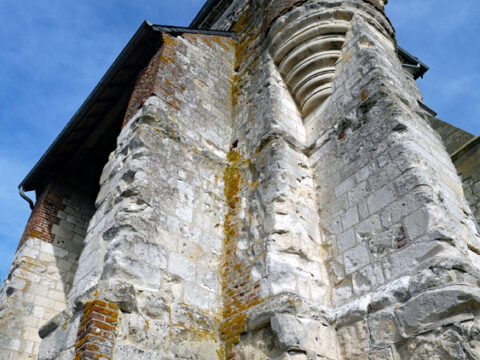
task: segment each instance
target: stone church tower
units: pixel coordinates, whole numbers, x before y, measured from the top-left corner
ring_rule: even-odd
[[[398,46],[382,0],[209,0],[188,29],[143,24],[89,97],[20,186],[21,193],[36,190],[36,202],[17,251],[10,273],[0,292],[0,359],[316,360],[480,359],[480,173],[480,139],[436,119],[435,113],[424,104],[415,82],[428,68]]]

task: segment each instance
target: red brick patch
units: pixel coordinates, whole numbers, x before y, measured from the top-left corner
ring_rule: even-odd
[[[17,250],[20,249],[27,239],[31,237],[38,238],[49,243],[53,243],[55,236],[52,232],[53,225],[60,223],[60,218],[57,216],[59,211],[63,211],[66,207],[63,203],[63,196],[59,187],[54,183],[50,183],[37,198],[37,201],[28,221]]]
[[[100,300],[95,300],[85,304],[83,309],[84,315],[78,330],[76,346],[75,347],[75,360],[94,359],[98,359],[103,358],[108,359],[112,359],[115,334],[118,318],[118,305]]]

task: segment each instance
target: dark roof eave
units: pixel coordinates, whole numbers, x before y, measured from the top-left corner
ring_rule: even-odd
[[[158,25],[152,25],[152,28],[156,31],[162,31],[167,32],[171,34],[179,34],[188,33],[204,35],[214,35],[219,36],[230,37],[235,38],[235,33],[233,32],[213,30],[204,29],[200,29],[189,27],[170,26]]]
[[[418,78],[422,78],[425,74],[430,68],[424,63],[404,49],[400,47],[398,47],[398,52],[399,56],[404,58],[404,59],[408,61],[408,65],[417,67],[413,74],[413,75],[416,81]]]
[[[127,57],[134,49],[139,40],[143,37],[150,31],[155,31],[152,25],[145,20],[114,62],[107,71],[97,85],[60,133],[35,165],[19,185],[19,188],[28,191],[35,190],[35,180],[40,171],[48,162],[60,147],[64,141],[74,130],[79,124],[87,113],[100,97],[102,93]]]

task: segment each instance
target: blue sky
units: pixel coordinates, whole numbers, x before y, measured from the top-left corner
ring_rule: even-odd
[[[3,175],[0,184],[0,280],[5,277],[30,212],[27,203],[18,196],[17,186],[82,103],[144,19],[158,24],[187,26],[203,4],[204,0],[18,0],[0,0],[0,105],[0,170]],[[386,10],[396,29],[400,45],[429,65],[431,69],[419,83],[425,98],[425,103],[438,112],[440,118],[480,136],[480,42],[477,37],[480,32],[480,2],[476,0],[461,0],[452,5],[451,0],[391,0]]]

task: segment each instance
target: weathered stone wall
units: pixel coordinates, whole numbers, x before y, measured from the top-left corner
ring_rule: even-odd
[[[337,324],[341,356],[347,359],[364,357],[373,359],[414,358],[461,358],[475,349],[476,343],[469,343],[474,333],[447,326],[461,317],[466,327],[475,326],[476,306],[467,305],[477,301],[478,273],[478,236],[470,219],[462,189],[454,168],[440,141],[416,107],[417,100],[405,88],[402,70],[389,41],[360,17],[353,18],[353,39],[344,46],[343,61],[338,64],[341,71],[334,84],[339,96],[334,92],[329,99],[337,108],[332,111],[328,103],[318,111],[321,145],[311,156],[316,168],[320,217],[329,247],[329,268],[334,286],[333,305],[337,307]],[[447,345],[433,339],[440,336],[443,342],[450,336],[458,339]],[[472,276],[463,277],[463,271],[451,270],[456,267],[470,269]],[[452,351],[446,350],[463,337],[462,345]],[[435,333],[427,331],[443,324],[446,328]],[[436,309],[443,309],[438,316],[432,316]],[[418,337],[423,331],[430,335]]]
[[[439,134],[442,139],[449,154],[453,154],[453,153],[475,137],[474,135],[436,118],[432,118],[430,121],[432,128]]]
[[[126,113],[124,127],[100,179],[101,186],[66,310],[43,326],[40,359],[90,358],[275,360],[360,359],[480,359],[478,337],[480,325],[480,238],[454,165],[419,104],[420,95],[410,75],[404,71],[397,55],[395,37],[380,0],[316,0],[248,1],[233,1],[212,27],[235,32],[236,39],[191,33],[163,33],[163,45],[139,76]],[[473,152],[465,160],[458,158],[464,181],[468,181]],[[476,184],[471,194],[466,186],[471,205],[476,203]]]
[[[475,330],[478,322],[478,234],[472,221],[455,168],[418,104],[419,91],[412,91],[412,79],[401,67],[392,28],[382,13],[360,1],[287,1],[283,2],[235,2],[214,27],[228,29],[231,22],[238,37],[235,128],[239,158],[250,165],[242,173],[243,189],[239,193],[238,227],[234,237],[243,250],[235,252],[243,268],[252,267],[242,282],[257,286],[251,279],[261,279],[259,304],[233,304],[241,332],[231,334],[230,355],[235,358],[310,358],[316,354],[328,358],[407,358],[476,356]],[[290,91],[296,92],[288,81],[296,77],[282,72],[283,60],[276,64],[268,54],[276,55],[275,34],[279,34],[279,42],[295,42],[308,31],[308,23],[313,17],[337,34],[336,25],[345,21],[351,24],[334,71],[332,90],[312,114],[301,117]],[[318,329],[327,329],[334,324],[338,331],[338,350],[333,338],[329,343],[328,352],[313,340],[303,341],[308,322]],[[316,207],[319,215],[307,216],[300,212]],[[304,197],[317,203],[312,207],[302,201]],[[458,340],[462,344],[454,350],[447,350]],[[451,325],[458,319],[463,319],[460,327]],[[302,273],[310,273],[309,281],[304,281]],[[319,69],[304,67],[313,74]],[[339,50],[326,47],[318,51]],[[330,276],[324,276],[325,265]],[[436,332],[430,329],[446,326]],[[430,315],[441,309],[438,316]],[[314,272],[311,263],[318,265]]]
[[[72,285],[82,247],[88,222],[93,213],[93,203],[74,187],[55,182],[48,185],[40,195],[30,218],[16,254],[9,274],[0,291],[0,315],[2,319],[0,323],[0,358],[5,359],[36,359],[41,340],[38,334],[39,328],[66,308],[66,299]]]
[[[480,142],[479,137],[477,137],[466,143],[453,154],[453,160],[458,172],[462,179],[466,198],[475,217],[477,222],[477,227],[480,222]]]
[[[118,359],[189,358],[213,359],[224,352],[218,337],[218,324],[222,309],[221,282],[221,266],[223,255],[223,222],[227,212],[223,191],[223,179],[231,137],[231,77],[233,69],[233,42],[232,38],[187,33],[175,36],[165,33],[163,46],[149,64],[150,77],[140,76],[136,89],[148,89],[150,95],[133,117],[127,120],[118,140],[117,149],[111,155],[101,177],[101,189],[96,201],[97,211],[91,222],[71,295],[70,322],[68,326],[58,327],[48,335],[42,344],[41,359],[78,357],[99,356]],[[129,108],[136,107],[144,91],[134,91]],[[109,330],[104,336],[90,337],[95,331]],[[80,324],[81,330],[76,338],[72,335]],[[120,311],[114,317],[109,313],[118,307]]]
[[[458,173],[462,179],[465,195],[477,223],[477,228],[480,220],[480,175],[479,138],[470,133],[435,118],[431,118],[430,121],[432,127],[440,136],[445,146],[447,151],[451,156]]]

